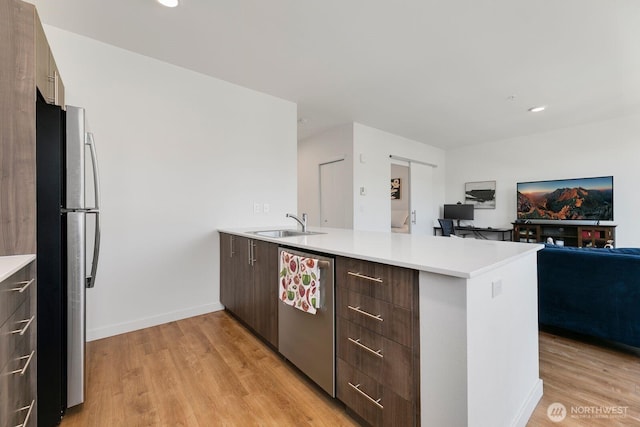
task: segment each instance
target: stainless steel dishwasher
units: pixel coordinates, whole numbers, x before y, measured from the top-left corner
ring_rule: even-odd
[[[282,250],[294,255],[317,259],[321,269],[319,290],[320,296],[319,303],[315,314],[310,314],[288,305],[279,300],[278,305],[278,340],[279,352],[312,380],[333,397],[335,397],[335,301],[334,258],[280,247],[279,252],[280,260]]]

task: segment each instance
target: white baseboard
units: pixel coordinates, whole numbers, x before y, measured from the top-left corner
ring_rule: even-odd
[[[543,383],[542,379],[538,379],[538,380],[530,392],[530,393],[524,404],[518,414],[511,427],[526,427],[527,423],[528,422],[536,407],[543,395]]]
[[[225,308],[220,302],[208,304],[158,315],[107,326],[87,330],[87,341],[92,341],[137,330],[191,317],[222,310]]]

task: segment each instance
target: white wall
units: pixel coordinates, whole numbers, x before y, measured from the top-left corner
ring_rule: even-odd
[[[101,172],[103,233],[101,259],[95,288],[88,291],[88,339],[95,339],[219,309],[219,253],[217,227],[288,224],[284,214],[296,210],[296,104],[253,91],[48,26],[45,30],[66,86],[68,104],[86,107],[91,129],[96,135]],[[253,214],[253,202],[270,204],[270,214]]]
[[[444,203],[445,173],[445,154],[444,150],[416,141],[405,138],[363,125],[358,123],[354,123],[354,229],[364,230],[385,231],[390,231],[390,197],[389,193],[390,173],[390,155],[398,156],[437,165],[433,170],[433,201],[434,211],[432,215],[433,220],[438,218],[437,208]],[[366,187],[366,195],[361,196],[359,191],[360,187]]]
[[[423,271],[419,272],[420,290],[420,334],[421,418],[423,426],[459,426],[476,427],[497,426],[524,427],[543,394],[543,384],[539,378],[538,343],[536,253],[530,253],[469,279],[462,279]],[[493,295],[493,282],[501,281],[501,292]]]
[[[327,163],[344,159],[349,180],[343,184],[350,191],[353,187],[353,124],[346,124],[298,142],[298,213],[308,212],[308,225],[313,226],[320,226],[319,168],[321,164]],[[352,228],[353,206],[351,203],[347,208],[347,214],[349,221],[346,228]],[[349,200],[353,199],[349,195]]]
[[[614,175],[614,219],[613,224],[617,224],[616,235],[616,247],[640,246],[640,225],[637,218],[640,211],[640,198],[637,194],[638,180],[638,160],[640,156],[640,115],[632,115],[611,120],[544,133],[460,148],[446,151],[446,203],[453,203],[464,198],[464,182],[496,180],[496,209],[476,210],[474,224],[479,226],[510,227],[516,215],[516,182]]]

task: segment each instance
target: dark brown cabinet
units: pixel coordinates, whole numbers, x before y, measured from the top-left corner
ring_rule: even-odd
[[[419,413],[419,333],[418,310],[418,271],[354,259],[341,257],[336,259],[337,361],[337,396],[348,408],[373,426],[391,425],[404,426],[415,426],[420,424]]]
[[[33,426],[37,425],[36,394],[36,299],[35,262],[30,263],[0,283],[0,426]]]
[[[220,300],[227,310],[231,312],[264,339],[277,348],[278,339],[277,308],[278,248],[276,244],[220,232]]]
[[[237,261],[237,257],[234,257],[234,236],[226,233],[220,233],[220,300],[227,310],[234,312],[236,311],[234,287],[234,279],[235,275],[234,270],[234,265]]]
[[[514,223],[513,239],[515,241],[531,243],[545,243],[549,237],[556,243],[561,240],[565,246],[578,247],[603,247],[608,244],[615,246],[615,225],[596,225],[592,226],[586,225],[564,224],[560,223],[556,224],[536,224]]]
[[[540,242],[540,225],[534,224],[514,223],[513,226],[514,227],[513,234],[513,240],[517,242],[534,243]]]
[[[278,270],[278,245],[271,243],[257,240],[253,240],[254,249],[253,252],[253,271],[254,293],[253,304],[254,328],[258,333],[275,347],[278,346]]]
[[[615,226],[581,226],[577,228],[578,240],[578,247],[603,247],[608,244],[613,246],[615,243]]]

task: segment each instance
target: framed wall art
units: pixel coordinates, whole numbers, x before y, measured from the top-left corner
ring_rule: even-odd
[[[391,189],[390,187],[391,200],[400,200],[401,198],[401,179],[399,178],[391,178]]]
[[[496,200],[495,196],[496,188],[496,181],[482,181],[478,182],[469,182],[465,183],[465,204],[473,204],[475,209],[495,209],[496,205]]]

